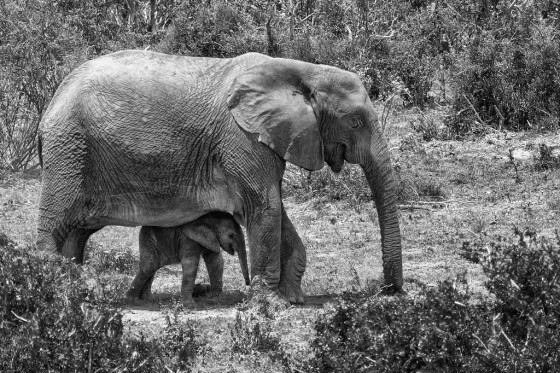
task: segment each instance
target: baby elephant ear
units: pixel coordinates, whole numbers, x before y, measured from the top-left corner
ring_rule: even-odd
[[[260,142],[264,143],[272,149],[281,157],[291,163],[309,170],[320,170],[324,164],[322,143],[318,125],[312,105],[313,94],[310,88],[305,86],[300,76],[302,72],[297,69],[299,65],[289,60],[273,59],[261,64],[251,67],[236,77],[230,89],[228,100],[228,106],[237,124],[250,133],[258,133]]]
[[[197,225],[190,225],[183,230],[182,234],[188,238],[196,242],[201,245],[201,246],[214,252],[220,252],[221,247],[218,239],[217,235],[214,230],[207,226],[203,225],[195,224]]]

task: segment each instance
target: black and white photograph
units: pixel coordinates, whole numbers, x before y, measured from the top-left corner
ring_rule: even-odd
[[[287,373],[456,372],[531,373],[560,372],[560,0],[0,0],[0,372],[169,372]]]

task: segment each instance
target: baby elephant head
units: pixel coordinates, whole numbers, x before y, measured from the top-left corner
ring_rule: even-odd
[[[250,281],[244,235],[240,226],[229,213],[214,211],[203,216],[189,224],[189,228],[186,233],[189,238],[195,241],[205,248],[215,252],[220,252],[220,247],[225,251],[231,255],[237,254],[238,255],[242,271],[246,284],[249,285]]]

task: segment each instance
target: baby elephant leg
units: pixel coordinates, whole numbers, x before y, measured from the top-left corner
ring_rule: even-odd
[[[149,299],[151,296],[151,287],[156,271],[162,266],[156,254],[161,248],[162,242],[159,241],[164,237],[171,235],[172,231],[164,230],[162,234],[153,227],[142,227],[139,234],[139,243],[140,259],[138,272],[131,285],[130,289],[127,293],[127,297],[135,299]]]
[[[223,280],[224,262],[222,252],[215,252],[208,250],[203,250],[202,255],[206,265],[209,277],[210,283],[210,288],[208,296],[213,297],[218,297],[222,293],[223,287]]]
[[[192,252],[186,255],[182,255],[181,259],[182,271],[182,280],[181,293],[183,306],[191,308],[196,305],[192,296],[198,268],[200,256],[200,251],[197,250],[196,252]]]

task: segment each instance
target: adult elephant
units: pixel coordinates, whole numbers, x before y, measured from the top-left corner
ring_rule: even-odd
[[[281,183],[286,161],[309,170],[319,170],[326,163],[337,173],[345,162],[361,164],[373,194],[380,222],[385,283],[398,291],[402,286],[401,242],[393,176],[388,149],[371,102],[363,85],[355,74],[332,67],[250,53],[229,59],[200,58],[173,56],[146,51],[121,51],[86,62],[71,73],[59,87],[42,120],[40,130],[43,164],[43,180],[38,223],[38,247],[56,250],[81,262],[88,236],[106,225],[174,227],[192,221],[212,210],[229,212],[247,229],[250,248],[251,275],[261,275],[272,291],[280,291],[290,302],[303,303],[301,280],[306,264],[305,249],[281,202]]]

